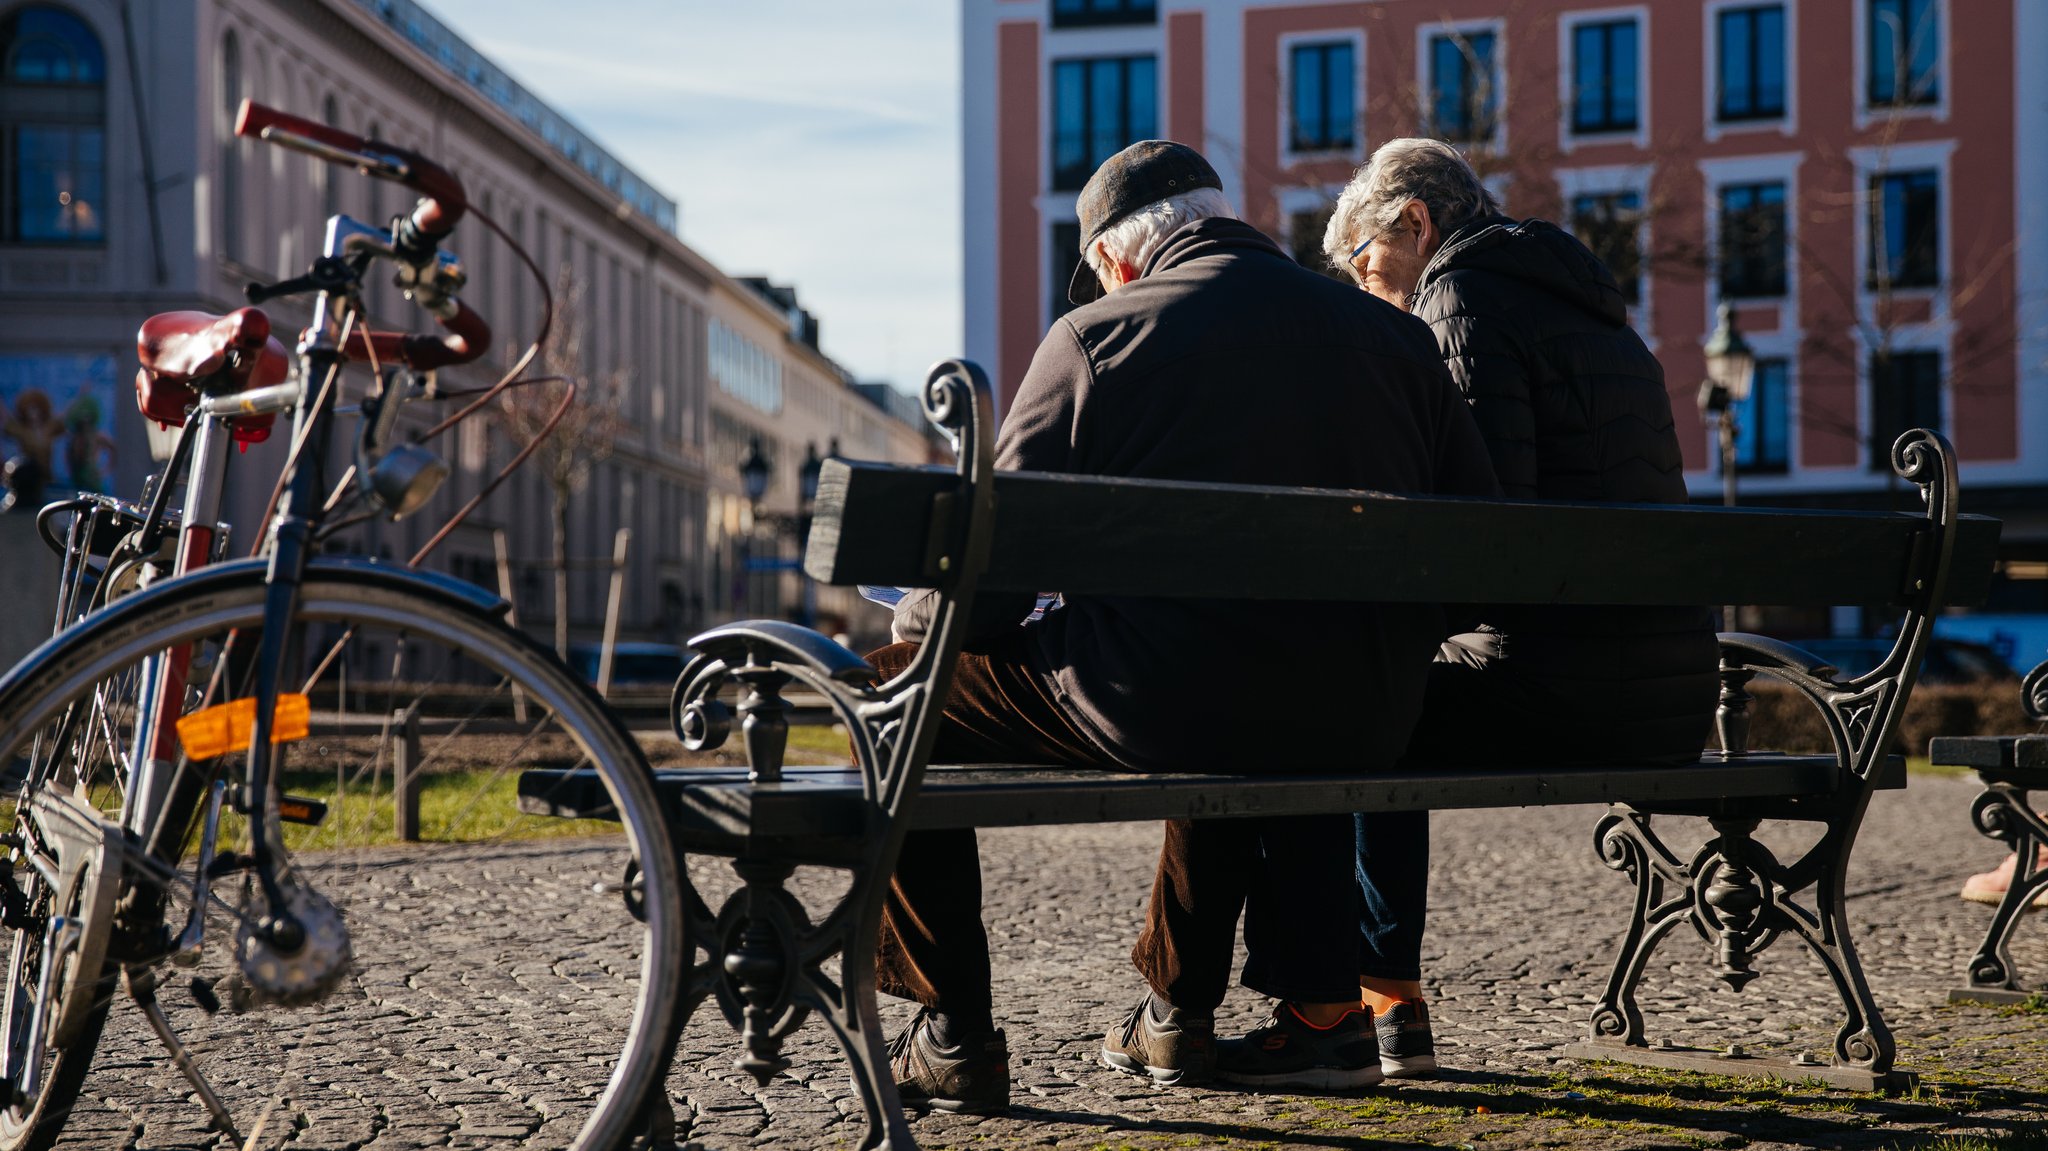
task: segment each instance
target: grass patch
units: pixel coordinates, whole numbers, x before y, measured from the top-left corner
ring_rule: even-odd
[[[1999,1016],[2004,1017],[2035,1015],[2048,1015],[2048,992],[2035,991],[2026,999],[2017,1003],[1998,1005],[1997,1012]]]
[[[2025,1131],[2005,1135],[1991,1136],[1969,1135],[1943,1135],[1926,1142],[1906,1142],[1891,1144],[1892,1151],[2048,1151],[2048,1136],[2038,1131]]]
[[[823,726],[794,726],[790,728],[785,756],[787,762],[810,764],[844,764],[850,762],[849,737],[843,726],[835,724]],[[738,733],[736,729],[731,741],[733,746],[741,746]]]
[[[426,842],[480,842],[504,839],[530,840],[620,833],[617,822],[530,815],[517,810],[517,771],[449,771],[429,773],[421,780],[419,810],[420,838]],[[281,785],[288,794],[329,803],[327,818],[319,827],[285,823],[286,849],[296,852],[363,848],[397,843],[396,806],[388,774],[373,791],[365,782],[352,787],[343,796],[333,772],[287,770]],[[230,811],[221,820],[222,843],[240,843],[244,837],[246,820]]]

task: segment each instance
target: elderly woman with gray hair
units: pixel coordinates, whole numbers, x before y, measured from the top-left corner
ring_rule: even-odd
[[[1485,439],[1503,494],[1511,498],[1676,503],[1686,500],[1682,460],[1660,365],[1630,325],[1625,300],[1612,274],[1584,245],[1548,222],[1510,220],[1458,150],[1438,140],[1395,139],[1380,147],[1344,190],[1327,229],[1323,252],[1361,288],[1426,322]],[[1636,762],[1691,761],[1702,748],[1717,695],[1717,644],[1704,608],[1505,608],[1476,608],[1438,654],[1406,758],[1411,762],[1542,766],[1551,755]],[[1419,960],[1427,905],[1428,814],[1365,813],[1356,817],[1356,864],[1360,893],[1359,999],[1355,1004],[1289,1003],[1303,1035],[1353,1028],[1367,1019],[1378,1048],[1376,1074],[1360,1074],[1352,1056],[1294,1060],[1275,1074],[1245,1074],[1254,1053],[1219,1046],[1218,1077],[1263,1086],[1326,1086],[1432,1074],[1436,1064]],[[1185,858],[1191,839],[1168,838],[1160,874],[1187,873],[1187,897],[1199,899],[1203,870]]]
[[[1481,428],[1504,496],[1548,500],[1680,503],[1687,499],[1682,458],[1661,366],[1632,327],[1623,295],[1612,273],[1577,239],[1545,221],[1508,219],[1461,153],[1442,141],[1408,138],[1382,144],[1342,193],[1324,237],[1323,252],[1364,290],[1425,320]],[[1705,608],[1499,608],[1479,610],[1476,627],[1444,644],[1408,754],[1411,761],[1541,765],[1554,752],[1584,762],[1588,746],[1618,761],[1693,760],[1704,743],[1717,694],[1717,646]],[[1363,891],[1361,1001],[1375,1012],[1386,1075],[1424,1074],[1435,1065],[1420,977],[1420,948],[1426,909],[1427,813],[1358,815],[1358,874]]]

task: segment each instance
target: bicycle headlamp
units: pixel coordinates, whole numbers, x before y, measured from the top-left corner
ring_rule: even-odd
[[[400,444],[392,447],[375,464],[371,474],[371,488],[377,500],[396,518],[403,518],[422,507],[446,478],[450,470],[446,462],[428,450],[416,444]]]

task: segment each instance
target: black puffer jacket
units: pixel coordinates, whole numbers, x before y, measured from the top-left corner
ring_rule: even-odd
[[[1494,216],[1460,228],[1436,253],[1419,279],[1412,311],[1429,324],[1487,442],[1503,493],[1510,498],[1582,501],[1682,503],[1686,500],[1682,461],[1661,366],[1628,323],[1625,301],[1613,276],[1583,244],[1551,224]],[[1590,741],[1623,757],[1690,758],[1703,744],[1717,695],[1716,646],[1706,608],[1501,608],[1485,612],[1492,654],[1505,670],[1535,683],[1556,705],[1560,729],[1546,734],[1583,746]]]

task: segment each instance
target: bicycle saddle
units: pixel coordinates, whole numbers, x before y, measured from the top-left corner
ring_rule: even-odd
[[[272,335],[269,316],[257,308],[245,307],[222,316],[198,311],[168,312],[149,317],[138,331],[137,346],[141,367],[136,378],[137,405],[145,416],[166,426],[182,426],[198,392],[233,393],[283,382],[289,372],[286,348]],[[235,440],[247,443],[266,439],[275,420],[275,413],[238,417],[230,421]]]

